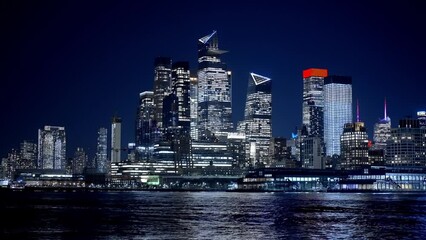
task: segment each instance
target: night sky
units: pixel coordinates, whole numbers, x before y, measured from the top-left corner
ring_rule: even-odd
[[[197,70],[197,39],[217,29],[219,38],[219,47],[230,51],[221,58],[233,73],[233,123],[242,120],[249,73],[254,72],[272,78],[273,84],[273,135],[287,137],[301,124],[302,92],[302,70],[310,67],[327,68],[331,74],[352,76],[354,103],[359,98],[361,118],[365,122],[371,139],[373,125],[383,114],[383,100],[387,98],[389,115],[392,120],[392,125],[396,128],[398,119],[408,115],[415,116],[416,111],[426,109],[426,60],[426,27],[425,8],[422,1],[246,1],[239,3],[228,1],[23,1],[9,1],[0,2],[1,35],[0,94],[1,123],[0,157],[5,157],[10,148],[17,148],[23,140],[37,141],[37,130],[45,125],[65,126],[67,137],[67,155],[71,157],[77,147],[84,147],[93,158],[99,126],[110,128],[111,117],[116,114],[123,118],[123,145],[134,141],[134,124],[139,92],[153,89],[153,61],[156,56],[170,56],[175,61],[189,61],[191,69]]]

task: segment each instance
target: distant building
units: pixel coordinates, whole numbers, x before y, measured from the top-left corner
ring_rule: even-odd
[[[384,166],[385,164],[385,153],[384,149],[378,149],[370,148],[368,151],[369,163],[373,166]]]
[[[246,141],[246,137],[244,133],[230,133],[229,132],[227,141],[228,145],[228,151],[231,152],[233,160],[233,164],[231,164],[235,167],[244,168],[249,166],[249,165],[246,161],[246,145],[247,147]]]
[[[419,121],[420,128],[426,128],[426,111],[418,111],[417,114],[417,118]]]
[[[20,144],[20,159],[17,165],[17,169],[35,169],[37,165],[37,144],[31,142],[25,141]]]
[[[386,148],[387,142],[391,135],[391,120],[387,114],[386,104],[386,100],[385,99],[384,112],[384,118],[379,120],[374,126],[374,148],[376,149],[380,149],[385,150]]]
[[[121,153],[122,149],[121,144],[121,125],[122,121],[121,118],[115,116],[112,118],[112,122],[111,141],[111,163],[121,162]]]
[[[154,119],[156,124],[158,124],[158,127],[162,128],[163,116],[163,100],[167,95],[171,93],[171,72],[172,62],[171,58],[167,57],[156,57],[154,64],[154,80],[153,103],[155,107],[155,114]]]
[[[12,149],[8,154],[7,158],[2,158],[1,165],[1,170],[0,176],[1,178],[12,179],[14,178],[14,175],[17,168],[17,164],[20,160],[20,156],[19,152],[16,149]]]
[[[50,126],[45,126],[43,130],[39,129],[38,140],[38,168],[43,169],[50,169],[65,170],[66,160],[66,140],[65,129],[64,127]]]
[[[324,84],[324,139],[327,156],[340,155],[340,137],[343,132],[344,124],[353,122],[352,111],[352,78],[347,76],[333,76],[335,75],[325,77]]]
[[[95,166],[97,170],[98,173],[108,173],[109,165],[110,165],[108,159],[107,152],[108,154],[107,145],[107,136],[108,132],[107,128],[99,128],[98,133],[97,144],[96,161]]]
[[[195,140],[196,142],[198,139],[198,128],[197,124],[198,120],[198,98],[197,100],[198,94],[198,82],[197,75],[192,75],[191,73],[190,80],[190,115],[191,121],[190,126],[191,130],[191,139]]]
[[[349,123],[345,124],[344,130],[341,139],[341,168],[346,170],[350,170],[361,169],[366,166],[370,165],[369,160],[368,149],[369,151],[368,142],[368,137],[366,129],[363,122],[360,122],[358,118],[356,123]]]
[[[271,144],[270,149],[271,147],[272,164],[276,164],[278,163],[282,165],[279,165],[288,168],[292,168],[296,167],[294,159],[291,156],[291,146],[288,146],[287,143],[288,142],[286,138],[279,137],[275,137],[271,139]]]
[[[222,139],[226,139],[228,132],[232,132],[233,129],[231,100],[231,73],[227,68],[226,64],[221,61],[220,56],[227,52],[218,48],[218,41],[217,32],[213,30],[213,33],[198,39],[198,122],[199,140],[206,140],[208,135],[212,134],[216,137]]]
[[[272,135],[272,84],[271,79],[254,73],[250,73],[245,109],[245,117],[238,127],[238,131],[245,133],[247,140],[250,144],[249,158],[251,161],[252,165],[262,163],[267,165],[271,165],[270,148],[270,142]]]
[[[426,167],[426,129],[420,127],[420,121],[417,119],[406,118],[408,119],[400,119],[398,128],[391,129],[391,136],[387,142],[385,155],[386,165],[390,166],[399,167]]]
[[[72,163],[72,174],[83,174],[84,171],[88,161],[88,158],[83,148],[77,148],[74,154],[73,160]]]
[[[312,137],[308,137],[304,138],[301,144],[300,150],[301,162],[303,168],[314,169],[324,169],[325,167],[325,163],[322,150],[322,142],[320,137],[310,136]]]

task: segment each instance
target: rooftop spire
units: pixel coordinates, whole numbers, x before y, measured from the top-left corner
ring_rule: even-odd
[[[387,107],[386,98],[385,96],[384,103],[384,118],[386,121],[387,117]]]
[[[357,122],[360,122],[359,106],[359,102],[357,98]]]

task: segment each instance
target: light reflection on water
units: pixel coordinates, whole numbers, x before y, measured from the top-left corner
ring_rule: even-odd
[[[89,193],[36,193],[14,192],[1,197],[0,204],[1,216],[18,216],[17,220],[9,217],[7,222],[1,226],[3,235],[0,239],[29,237],[39,239],[56,239],[66,237],[82,239],[121,239],[125,238],[138,239],[272,239],[295,238],[324,239],[364,239],[368,238],[413,239],[426,239],[426,194],[318,193],[241,193],[219,192],[145,192]]]

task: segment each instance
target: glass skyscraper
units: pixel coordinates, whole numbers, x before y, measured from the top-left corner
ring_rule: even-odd
[[[156,109],[154,103],[155,98],[154,97],[154,93],[151,91],[145,91],[139,94],[139,105],[137,110],[136,129],[136,144],[139,148],[139,146],[146,146],[153,143],[156,140],[157,124],[154,120],[154,114],[156,113]],[[164,114],[161,114],[162,119]],[[163,99],[160,100],[163,102]]]
[[[196,75],[194,76],[193,77],[191,73],[190,80],[190,111],[191,121],[190,125],[191,131],[190,136],[191,134],[191,139],[196,140],[198,140],[198,129],[197,125],[198,119],[198,98],[197,100],[198,94],[198,80]]]
[[[162,128],[163,114],[163,100],[167,95],[171,93],[171,72],[172,62],[171,58],[167,57],[157,57],[154,62],[154,95],[155,115],[154,119],[158,127]]]
[[[248,158],[251,164],[255,164],[262,163],[267,165],[271,165],[271,158],[269,150],[272,133],[272,84],[271,79],[254,73],[250,73],[245,110],[245,119],[240,125],[238,130],[245,133],[250,146],[249,154]]]
[[[121,144],[121,122],[122,122],[121,118],[115,116],[112,118],[112,122],[111,141],[111,163],[114,163],[121,162],[121,149],[122,151]]]
[[[98,133],[97,143],[96,162],[95,166],[97,170],[98,173],[108,173],[109,165],[109,163],[107,153],[107,136],[108,132],[107,128],[99,128]]]
[[[207,135],[214,134],[216,138],[226,139],[228,132],[233,131],[231,100],[231,72],[227,70],[227,66],[221,61],[220,56],[227,52],[218,48],[218,41],[217,32],[213,30],[213,33],[203,37],[198,40],[198,120],[198,127],[200,140],[205,140]]]
[[[66,161],[66,146],[65,129],[64,127],[50,126],[45,126],[43,130],[39,129],[38,144],[38,167],[41,169],[52,169],[65,170]]]
[[[312,68],[303,71],[303,101],[302,108],[303,114],[302,123],[306,128],[308,136],[315,137],[319,137],[323,142],[324,138],[324,128],[323,124],[324,120],[324,115],[323,111],[324,105],[324,95],[323,91],[324,83],[324,78],[328,76],[328,69],[320,69]]]
[[[189,132],[189,127],[191,119],[190,104],[190,77],[189,62],[175,62],[172,67],[172,91],[176,96],[178,101],[177,104],[177,108],[179,125],[187,127]]]
[[[324,81],[324,141],[326,149],[326,156],[340,155],[340,137],[343,132],[344,124],[353,122],[352,109],[352,81],[351,77],[345,76],[327,76]]]

